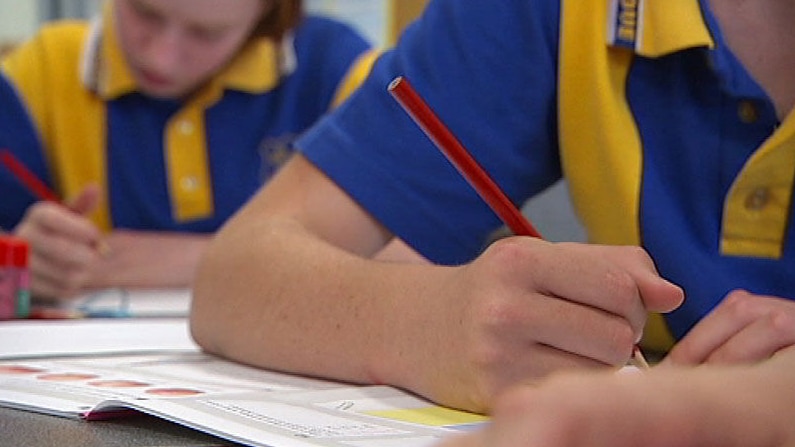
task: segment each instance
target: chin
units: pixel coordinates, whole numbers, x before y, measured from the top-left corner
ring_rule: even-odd
[[[174,99],[179,98],[184,96],[185,94],[182,90],[178,89],[170,88],[154,88],[150,87],[140,86],[140,91],[146,95],[154,98],[161,99]]]

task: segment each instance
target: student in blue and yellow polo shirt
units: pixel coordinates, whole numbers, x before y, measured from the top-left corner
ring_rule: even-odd
[[[15,178],[0,166],[0,227],[26,238],[32,243],[33,292],[39,296],[68,296],[89,288],[113,286],[185,286],[191,283],[197,258],[210,235],[256,191],[290,155],[290,142],[349,93],[369,69],[373,54],[367,42],[349,27],[321,17],[304,17],[300,0],[115,0],[105,3],[102,15],[90,23],[70,21],[46,25],[37,35],[3,60],[0,84],[0,148],[7,148],[55,191],[70,208],[39,201]],[[100,240],[111,249],[106,254],[95,250]]]
[[[795,374],[795,221],[791,204],[795,171],[795,43],[792,32],[794,1],[675,0],[434,0],[401,38],[396,48],[380,57],[367,80],[348,101],[297,140],[301,152],[219,232],[199,268],[192,318],[193,335],[207,350],[255,365],[358,382],[394,384],[450,406],[477,411],[493,411],[497,398],[513,385],[532,383],[561,370],[610,370],[601,380],[578,377],[539,395],[509,402],[496,416],[518,428],[515,445],[740,445],[792,445],[795,441]],[[404,75],[517,205],[564,176],[569,182],[573,201],[594,245],[546,242],[528,237],[506,237],[481,252],[480,244],[498,223],[497,217],[391,97],[386,85]],[[664,321],[678,342],[661,366],[647,374],[616,376],[611,373],[626,362],[643,331],[647,310],[666,311],[678,306]],[[437,265],[385,264],[368,258],[396,235]],[[523,427],[537,427],[542,441],[522,443]],[[492,444],[500,440],[502,423],[494,424]],[[563,428],[532,423],[545,417]],[[222,303],[227,295],[235,296],[235,307]]]

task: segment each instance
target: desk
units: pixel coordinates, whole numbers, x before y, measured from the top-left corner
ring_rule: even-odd
[[[86,447],[178,447],[186,446],[204,447],[237,446],[236,444],[156,418],[145,415],[129,417],[113,420],[88,422],[0,407],[0,445],[7,446],[67,447],[75,446]]]

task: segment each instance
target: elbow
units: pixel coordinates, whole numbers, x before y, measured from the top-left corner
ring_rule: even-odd
[[[205,252],[198,266],[196,278],[193,285],[191,307],[189,315],[189,332],[194,342],[204,351],[215,354],[220,354],[220,347],[222,342],[220,338],[226,325],[223,314],[218,306],[224,302],[224,297],[217,286],[219,280],[218,276],[223,274],[223,262],[218,262],[217,257],[213,255],[213,248],[215,244],[211,243]]]
[[[204,352],[217,355],[220,354],[218,347],[219,342],[216,338],[217,336],[212,329],[215,324],[212,320],[207,319],[203,314],[195,312],[192,308],[189,320],[189,332],[192,339],[197,346]]]
[[[203,351],[214,354],[218,354],[217,343],[212,328],[216,324],[212,320],[207,318],[205,312],[197,311],[196,298],[196,293],[194,289],[194,297],[189,319],[189,333],[194,342]]]

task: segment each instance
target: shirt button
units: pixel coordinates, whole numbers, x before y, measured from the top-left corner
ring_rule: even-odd
[[[746,209],[756,211],[763,209],[766,205],[770,202],[771,196],[769,189],[764,187],[760,187],[753,190],[746,198],[745,205]]]
[[[759,118],[759,113],[756,106],[754,105],[752,101],[744,100],[739,102],[738,109],[738,116],[741,122],[746,124],[750,124],[756,122]]]
[[[183,190],[188,191],[193,191],[197,189],[199,183],[196,177],[192,176],[187,176],[180,179],[180,186]]]
[[[181,133],[185,135],[189,135],[193,132],[194,128],[193,124],[190,121],[184,120],[179,123],[179,130]]]

